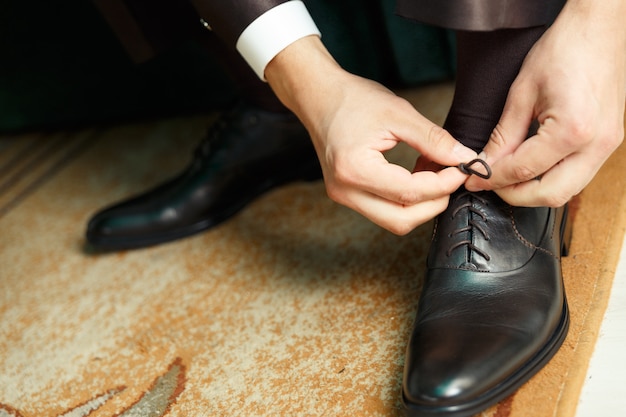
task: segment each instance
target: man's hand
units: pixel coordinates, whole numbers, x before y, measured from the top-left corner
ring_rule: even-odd
[[[623,20],[626,15],[626,1],[610,0],[599,2],[583,0],[569,0],[554,24],[542,37],[529,53],[511,89],[500,121],[484,150],[483,156],[493,169],[493,175],[489,181],[472,176],[465,186],[470,190],[494,189],[505,200],[514,205],[559,207],[582,190],[591,180],[601,166],[622,141],[624,136],[624,111],[626,88],[626,27]],[[534,119],[538,120],[539,128],[536,134],[526,140],[529,126]]]
[[[279,98],[301,119],[310,133],[322,167],[327,191],[330,198],[357,211],[377,224],[397,234],[405,234],[443,211],[447,206],[449,195],[468,178],[455,168],[432,171],[411,172],[386,160],[383,154],[402,141],[419,151],[429,159],[444,166],[455,166],[476,157],[476,153],[462,146],[445,131],[422,116],[407,102],[376,82],[352,75],[341,69],[330,56],[317,37],[307,37],[296,42],[279,54],[268,66],[264,74]]]

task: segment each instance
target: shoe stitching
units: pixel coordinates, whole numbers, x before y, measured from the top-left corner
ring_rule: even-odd
[[[524,237],[519,231],[517,227],[515,219],[513,213],[513,208],[509,205],[508,209],[512,224],[514,233],[519,240],[526,246],[532,249],[541,251],[553,257],[558,260],[558,256],[552,252],[546,249],[533,244]],[[553,224],[552,236],[554,235],[555,225]]]

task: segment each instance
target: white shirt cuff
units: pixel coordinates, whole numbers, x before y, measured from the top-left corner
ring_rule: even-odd
[[[236,48],[260,78],[265,81],[264,72],[267,65],[276,55],[292,43],[304,37],[311,35],[321,36],[320,32],[310,15],[304,4],[301,0],[293,0],[281,4],[267,11],[252,22],[241,34],[236,44]]]

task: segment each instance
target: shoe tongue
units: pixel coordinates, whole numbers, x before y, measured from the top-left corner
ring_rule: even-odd
[[[464,191],[452,197],[450,205],[446,211],[439,218],[437,222],[438,232],[433,243],[434,247],[429,260],[430,264],[450,268],[472,270],[487,270],[489,254],[486,236],[487,230],[483,205],[485,201],[478,195]]]
[[[550,210],[546,208],[534,208],[510,207],[492,192],[478,193],[462,192],[452,197],[449,207],[438,217],[428,260],[429,268],[445,268],[497,272],[510,271],[521,267],[532,257],[541,241],[550,231],[546,228]]]

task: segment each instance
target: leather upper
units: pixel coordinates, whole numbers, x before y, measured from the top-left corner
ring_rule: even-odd
[[[275,186],[298,179],[316,179],[322,177],[318,160],[305,128],[292,114],[279,114],[246,107],[240,107],[223,116],[210,130],[206,139],[197,147],[193,160],[185,170],[168,181],[148,191],[104,209],[92,217],[87,227],[87,239],[93,246],[117,248],[145,246],[194,234],[217,224],[232,216],[260,194]]]
[[[538,370],[560,346],[567,329],[568,317],[560,269],[560,227],[563,209],[510,207],[492,192],[474,194],[461,190],[452,196],[448,209],[436,220],[426,275],[413,331],[407,349],[403,391],[405,402],[413,416],[469,416],[487,407],[517,387]]]

